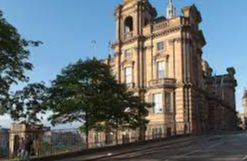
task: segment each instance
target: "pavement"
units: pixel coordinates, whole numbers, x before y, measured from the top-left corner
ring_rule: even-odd
[[[101,152],[85,155],[79,157],[63,159],[59,161],[247,161],[247,133],[233,133],[231,134],[211,135],[197,136],[199,137],[193,136],[182,138],[151,143],[142,145],[138,145],[133,147],[123,148],[118,149],[104,152]]]

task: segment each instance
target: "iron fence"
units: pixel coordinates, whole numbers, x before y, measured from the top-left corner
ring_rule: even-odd
[[[86,135],[78,129],[70,129],[68,130],[51,130],[43,131],[39,130],[35,131],[22,131],[12,132],[8,131],[2,132],[0,130],[0,160],[4,160],[12,158],[17,158],[19,149],[21,145],[20,140],[28,136],[32,139],[32,148],[31,153],[32,157],[40,157],[80,151],[87,149],[98,148],[132,143],[140,141],[140,136],[142,132],[139,130],[132,130],[128,129],[115,131],[102,132],[90,131],[88,138],[88,144],[86,144]],[[189,124],[180,122],[182,123],[171,124],[149,125],[143,133],[142,141],[146,140],[153,140],[160,139],[177,135],[181,135],[189,133]]]

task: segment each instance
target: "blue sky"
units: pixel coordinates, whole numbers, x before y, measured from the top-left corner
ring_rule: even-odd
[[[32,50],[31,60],[35,67],[33,71],[28,73],[32,82],[43,81],[50,82],[62,68],[80,58],[92,57],[93,51],[92,40],[97,40],[97,58],[105,58],[109,52],[108,45],[108,41],[114,41],[115,35],[114,9],[122,0],[34,0],[0,0],[0,8],[9,22],[15,26],[24,38],[34,40],[40,40],[45,43],[41,46]],[[203,57],[206,58],[217,74],[221,74],[226,72],[226,68],[233,65],[237,71],[238,87],[236,91],[237,97],[237,108],[241,111],[241,97],[243,93],[243,89],[247,86],[247,57],[246,53],[247,49],[246,33],[247,25],[247,0],[174,0],[175,5],[179,14],[182,7],[188,5],[195,4],[201,12],[203,20],[201,27],[203,29],[207,44],[204,49],[204,53]],[[165,15],[166,11],[167,0],[150,0],[153,6],[157,8],[159,15]],[[6,121],[6,117],[0,117],[0,124]]]

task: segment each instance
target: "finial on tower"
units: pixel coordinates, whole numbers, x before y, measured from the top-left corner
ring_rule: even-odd
[[[176,16],[176,9],[173,3],[173,0],[169,0],[169,3],[167,7],[167,14],[166,15],[167,19],[170,19]]]

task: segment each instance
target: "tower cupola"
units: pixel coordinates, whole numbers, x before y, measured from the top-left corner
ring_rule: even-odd
[[[169,2],[167,8],[167,14],[166,15],[167,19],[170,19],[176,16],[176,9],[173,3],[173,0],[169,0]]]

